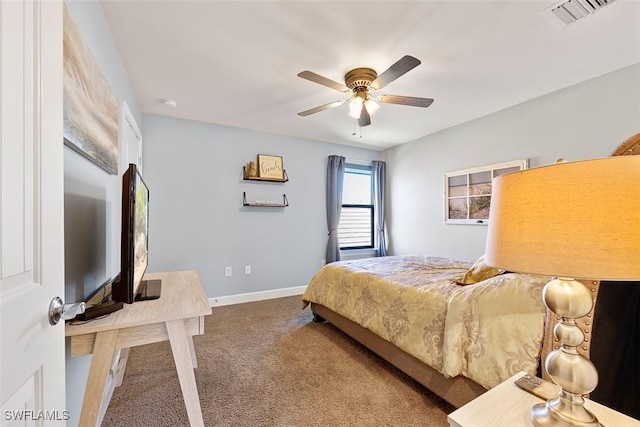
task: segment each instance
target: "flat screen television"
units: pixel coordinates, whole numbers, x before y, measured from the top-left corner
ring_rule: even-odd
[[[112,300],[130,304],[136,301],[160,298],[161,280],[142,281],[148,264],[149,206],[149,191],[138,169],[135,164],[129,164],[128,168],[123,175],[122,184],[121,261],[121,272],[112,285]]]

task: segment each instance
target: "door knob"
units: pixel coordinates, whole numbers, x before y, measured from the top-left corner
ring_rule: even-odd
[[[61,319],[65,320],[72,319],[78,315],[85,312],[85,302],[81,302],[73,304],[64,304],[60,297],[56,297],[50,302],[49,313],[49,321],[51,325],[56,325]]]

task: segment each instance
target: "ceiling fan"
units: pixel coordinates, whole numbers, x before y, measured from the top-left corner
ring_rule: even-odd
[[[381,89],[420,64],[419,60],[411,56],[406,55],[391,66],[379,76],[372,68],[356,68],[346,73],[344,85],[309,71],[301,71],[298,76],[307,80],[323,85],[340,92],[351,94],[350,98],[329,103],[297,113],[301,116],[306,116],[332,108],[337,107],[349,102],[350,116],[357,119],[360,128],[371,124],[371,116],[379,107],[378,102],[426,108],[433,103],[434,99],[394,95],[386,95],[374,96],[373,92]]]

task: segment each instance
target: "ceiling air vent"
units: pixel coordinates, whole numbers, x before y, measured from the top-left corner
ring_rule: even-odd
[[[616,0],[567,0],[548,9],[548,13],[554,20],[567,26],[587,16],[596,12],[600,9],[614,2]]]

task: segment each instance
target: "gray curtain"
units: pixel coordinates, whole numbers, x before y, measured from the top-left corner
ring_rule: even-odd
[[[384,161],[372,161],[372,176],[373,184],[374,206],[374,212],[375,216],[374,221],[374,227],[378,248],[378,252],[379,256],[387,256],[387,248],[385,232],[385,194],[386,172],[386,165]]]
[[[326,203],[327,223],[329,234],[326,252],[326,263],[329,263],[340,260],[340,252],[338,234],[338,227],[340,220],[343,192],[345,161],[345,157],[334,155],[328,157],[327,174],[326,197]]]

